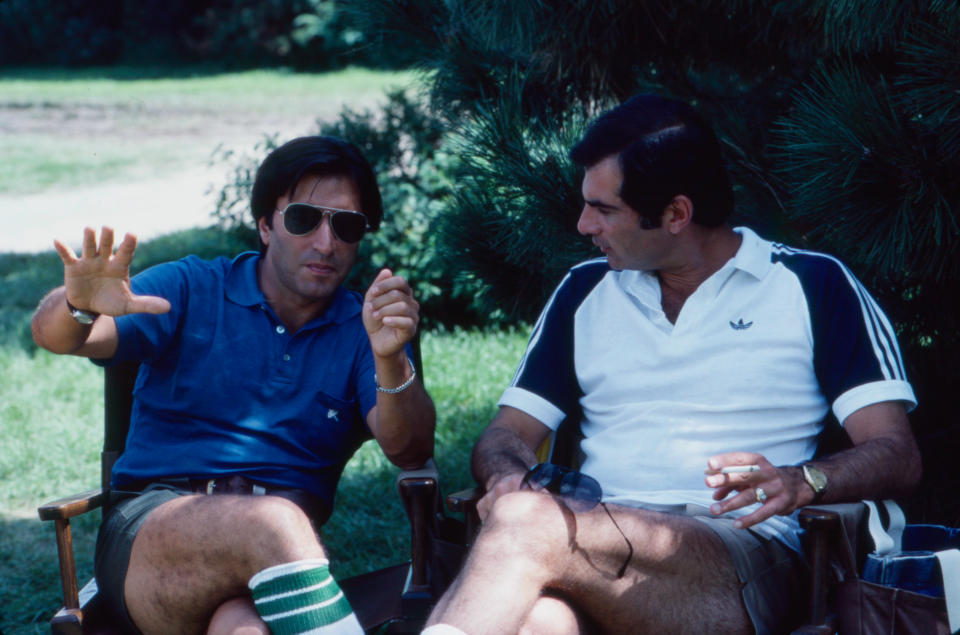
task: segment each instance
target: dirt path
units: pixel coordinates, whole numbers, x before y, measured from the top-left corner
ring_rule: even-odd
[[[31,194],[0,194],[0,213],[6,230],[0,234],[0,252],[35,252],[51,249],[54,237],[77,247],[84,226],[111,226],[119,233],[133,232],[142,240],[172,231],[211,224],[216,191],[226,182],[228,167],[223,164],[211,167],[208,158],[219,143],[238,152],[249,152],[261,137],[256,123],[247,122],[242,129],[227,131],[218,126],[217,133],[184,138],[184,158],[175,166],[158,174],[141,174],[125,180],[70,188],[57,187]],[[281,139],[314,131],[309,120],[290,125],[283,131],[274,126],[263,129],[281,133]]]
[[[111,226],[119,235],[132,231],[142,240],[180,229],[211,225],[216,191],[228,180],[230,164],[209,165],[212,152],[219,146],[241,153],[250,153],[265,133],[276,134],[282,140],[317,131],[316,119],[334,119],[345,102],[336,96],[319,93],[282,101],[275,109],[211,106],[193,103],[173,105],[142,102],[96,104],[50,103],[13,104],[0,102],[0,167],[5,139],[30,144],[35,138],[57,150],[60,143],[94,158],[99,148],[110,150],[110,144],[125,144],[136,166],[121,171],[124,176],[100,183],[73,187],[56,186],[35,194],[0,193],[0,215],[5,229],[0,234],[0,252],[36,252],[51,249],[54,237],[78,247],[84,226]],[[377,92],[361,102],[350,102],[354,106],[372,106],[383,97]],[[140,166],[139,157],[152,161],[150,169]]]

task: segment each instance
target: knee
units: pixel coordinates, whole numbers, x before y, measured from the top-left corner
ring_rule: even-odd
[[[272,552],[269,558],[284,561],[306,558],[324,557],[323,551],[310,519],[299,506],[283,498],[268,496],[262,497],[243,497],[242,526],[242,531],[251,537],[250,544],[256,549]]]
[[[214,613],[207,627],[206,635],[269,635],[270,631],[266,624],[260,617],[255,608],[251,599],[247,597],[236,597],[221,604]]]
[[[549,634],[554,635],[565,634],[576,635],[583,631],[578,615],[568,603],[556,597],[541,596],[534,604],[532,608],[526,616],[519,631],[520,635],[530,635]]]
[[[542,563],[557,549],[566,544],[566,518],[561,505],[550,496],[531,492],[515,492],[496,499],[474,548],[489,549],[503,558],[508,557]]]

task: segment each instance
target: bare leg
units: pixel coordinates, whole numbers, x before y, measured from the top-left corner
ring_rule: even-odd
[[[207,628],[207,635],[270,635],[270,631],[266,624],[260,617],[255,608],[251,599],[247,597],[238,597],[226,601],[217,608]]]
[[[519,635],[577,635],[587,632],[579,617],[571,606],[559,598],[547,596],[541,596],[535,603],[530,612],[526,615],[519,631]]]
[[[559,590],[607,632],[701,632],[703,624],[711,624],[711,633],[749,633],[752,628],[741,599],[739,582],[724,544],[711,530],[695,519],[612,505],[608,506],[636,550],[624,577],[617,580],[616,573],[627,553],[626,545],[601,507],[576,516],[547,494],[516,491],[497,500],[460,575],[436,607],[428,623],[449,623],[472,634],[517,632],[545,588]]]
[[[324,552],[307,517],[298,506],[282,498],[222,495],[218,496],[187,496],[166,502],[152,511],[135,537],[124,588],[125,599],[130,616],[142,631],[152,633],[203,633],[215,612],[225,601],[248,594],[247,582],[255,573],[269,566],[302,559],[324,557]]]

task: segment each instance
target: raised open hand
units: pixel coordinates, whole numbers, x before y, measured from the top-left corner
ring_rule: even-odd
[[[170,310],[170,303],[164,298],[153,296],[138,296],[133,294],[130,287],[129,269],[136,247],[136,237],[128,232],[114,254],[113,249],[114,238],[112,228],[102,227],[99,246],[94,230],[88,227],[84,231],[80,258],[71,249],[56,239],[54,245],[64,264],[64,281],[67,300],[77,308],[106,315],[117,316],[132,313],[164,313]]]

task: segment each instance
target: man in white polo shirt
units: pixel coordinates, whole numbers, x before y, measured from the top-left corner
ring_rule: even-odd
[[[761,239],[752,230],[726,225],[734,200],[715,134],[690,106],[643,94],[600,116],[570,154],[585,170],[579,232],[592,238],[605,257],[574,266],[554,292],[534,329],[528,349],[495,417],[474,448],[472,468],[487,493],[478,506],[484,524],[463,571],[433,612],[427,632],[646,632],[777,633],[797,624],[806,604],[804,570],[797,537],[796,509],[816,501],[837,502],[906,494],[920,480],[920,456],[905,413],[916,404],[891,326],[875,302],[845,266],[831,256],[789,248]],[[580,421],[582,472],[569,474],[536,463],[535,449],[568,416]],[[813,460],[819,435],[830,410],[853,440],[853,449]]]

